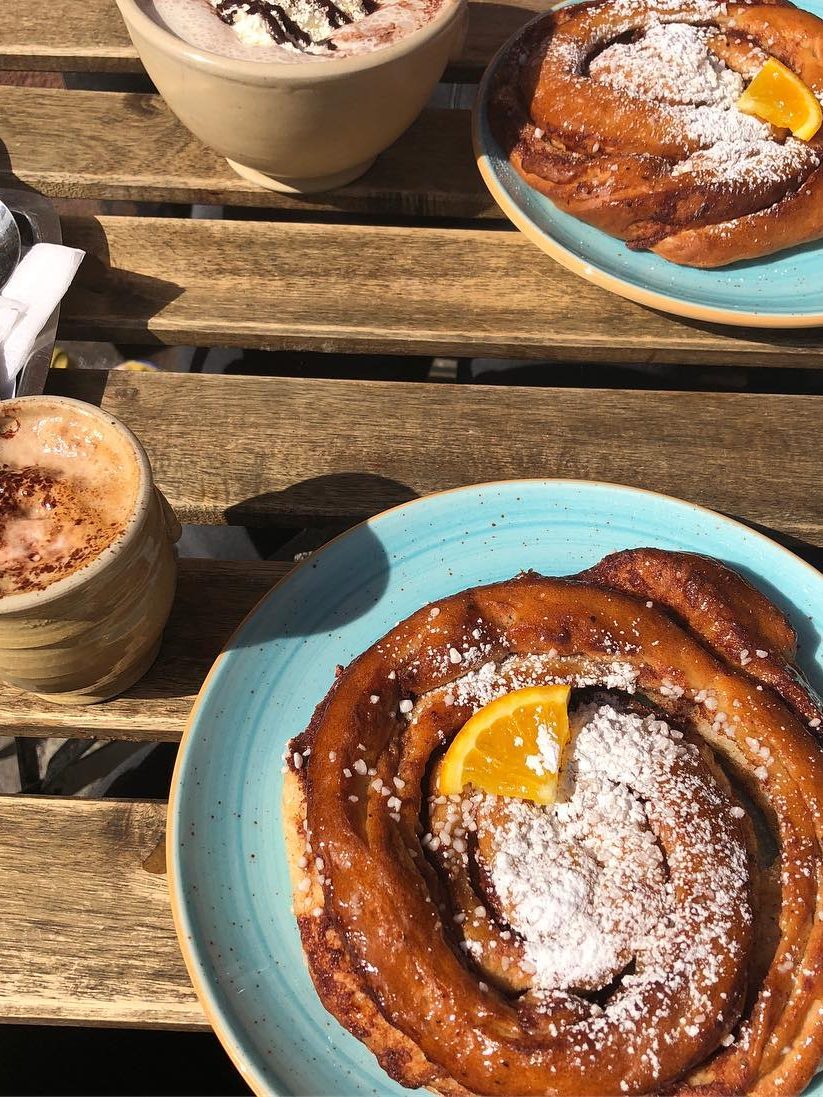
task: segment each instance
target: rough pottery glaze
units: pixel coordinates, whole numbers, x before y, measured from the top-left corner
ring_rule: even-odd
[[[309,59],[296,63],[242,60],[195,47],[154,20],[136,0],[116,0],[144,67],[171,109],[189,130],[228,160],[233,169],[252,182],[275,190],[310,193],[339,187],[363,174],[377,157],[413,123],[466,33],[466,0],[445,0],[426,24],[386,46],[336,59]]]
[[[60,704],[94,704],[124,691],[144,674],[156,657],[173,598],[176,580],[175,543],[181,530],[169,506],[154,484],[149,461],[140,443],[124,425],[101,410],[76,400],[56,397],[29,397],[0,403],[0,423],[27,422],[35,412],[60,429],[80,431],[97,440],[113,461],[112,477],[133,478],[134,487],[124,519],[105,547],[77,568],[52,581],[38,581],[0,595],[0,680]],[[0,467],[11,456],[11,446],[0,444]],[[51,460],[45,450],[44,462]]]

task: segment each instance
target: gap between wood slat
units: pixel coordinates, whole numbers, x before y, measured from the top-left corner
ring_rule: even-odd
[[[114,72],[143,71],[114,0],[3,0],[3,12],[0,21],[0,68]],[[503,0],[473,0],[470,4],[470,29],[463,51],[454,66],[453,77],[474,79],[502,43],[530,17],[549,6],[546,0],[520,0],[514,3]]]
[[[285,526],[350,523],[417,496],[470,483],[527,477],[561,477],[613,481],[672,494],[818,544],[823,543],[823,494],[820,490],[819,435],[823,396],[503,387],[392,382],[170,374],[103,373],[51,371],[48,390],[91,400],[124,420],[146,444],[160,485],[184,521]]]
[[[483,388],[394,383],[53,371],[49,391],[99,401],[93,386],[104,383],[103,406],[126,422],[146,444],[160,486],[184,520],[286,525],[348,523],[428,492],[483,480],[552,476],[622,482],[677,495],[823,546],[823,500],[819,488],[819,426],[823,397]],[[288,569],[288,564],[182,560],[179,592],[160,659],[148,676],[125,696],[101,706],[64,709],[0,687],[0,729],[7,734],[178,741],[201,681],[238,622]]]
[[[186,972],[173,927],[165,876],[142,867],[164,837],[166,803],[3,797],[0,807],[0,1021],[142,1027],[208,1028]]]
[[[374,216],[502,217],[478,174],[471,147],[469,111],[428,109],[363,178],[329,195],[299,197],[283,194],[247,183],[223,159],[187,131],[157,95],[107,92],[66,92],[0,86],[0,130],[6,154],[0,162],[0,185],[15,186],[20,181],[51,197],[261,206],[295,210],[362,212]]]
[[[61,309],[61,332],[67,338],[355,352],[626,361],[785,366],[823,366],[823,330],[778,331],[738,329],[681,320],[633,304],[569,273],[516,232],[473,229],[149,218],[64,218],[64,241],[89,252]]]

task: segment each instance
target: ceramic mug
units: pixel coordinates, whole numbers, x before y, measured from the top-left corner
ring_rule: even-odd
[[[233,169],[255,184],[286,192],[311,193],[340,187],[363,174],[380,154],[409,127],[422,110],[450,59],[458,53],[467,33],[468,9],[466,0],[443,0],[435,14],[421,27],[380,48],[340,58],[315,59],[298,62],[240,60],[191,45],[149,14],[146,0],[117,0],[118,7],[144,67],[171,110],[190,131],[227,159]]]
[[[139,441],[119,420],[93,406],[65,397],[35,396],[0,402],[0,421],[13,421],[16,408],[25,417],[42,408],[44,415],[82,424],[98,434],[136,476],[135,501],[121,533],[98,555],[80,569],[42,588],[0,595],[0,680],[58,704],[92,704],[122,693],[144,675],[156,657],[174,596],[176,581],[176,544],[181,528],[167,502],[154,484],[149,460]]]

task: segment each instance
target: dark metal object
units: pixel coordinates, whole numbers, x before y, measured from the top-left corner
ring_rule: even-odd
[[[0,202],[0,288],[6,284],[20,260],[22,248],[20,231],[11,211],[4,203]]]
[[[36,243],[63,243],[60,221],[55,209],[47,199],[35,192],[15,189],[0,189],[0,200],[11,212],[21,237],[23,254]],[[18,376],[15,395],[19,396],[42,394],[51,361],[59,315],[59,305],[51,315],[36,342],[28,361]],[[0,286],[5,281],[0,270]],[[0,228],[2,228],[2,216],[0,212]]]
[[[41,778],[37,742],[35,738],[16,737],[15,742],[17,756],[20,787],[21,794],[38,794],[41,790]]]

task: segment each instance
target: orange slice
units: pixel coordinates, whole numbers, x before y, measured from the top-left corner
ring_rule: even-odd
[[[793,72],[777,60],[770,58],[757,73],[737,102],[738,109],[747,114],[754,115],[778,127],[789,129],[795,137],[808,141],[816,134],[823,122],[823,108],[812,90]]]
[[[489,793],[550,805],[555,802],[562,752],[569,739],[568,708],[570,685],[551,685],[520,689],[505,695],[486,705],[467,721],[450,745],[441,764],[437,780],[439,793],[446,795],[461,794],[467,784]]]

